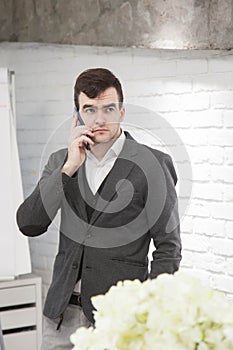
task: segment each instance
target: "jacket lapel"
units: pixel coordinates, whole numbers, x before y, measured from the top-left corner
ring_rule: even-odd
[[[85,200],[85,192],[84,181],[85,171],[85,167],[84,162],[78,170],[76,175],[69,184],[68,194],[67,200],[73,210],[76,214],[77,215],[85,221],[87,221],[87,216]]]

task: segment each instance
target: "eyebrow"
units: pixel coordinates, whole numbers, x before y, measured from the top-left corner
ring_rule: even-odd
[[[81,108],[83,109],[87,108],[94,107],[94,105],[86,104]]]
[[[117,107],[117,104],[115,103],[109,103],[111,104],[103,105],[104,108],[111,107]]]
[[[117,104],[115,103],[111,103],[109,104],[101,106],[104,108],[113,107],[117,107]],[[96,106],[94,105],[89,104],[85,104],[82,108],[82,109],[91,108],[96,108]]]

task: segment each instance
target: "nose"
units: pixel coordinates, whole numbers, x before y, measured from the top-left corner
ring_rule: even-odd
[[[105,120],[104,114],[101,108],[100,108],[96,111],[95,122],[97,125],[104,125],[106,121]]]

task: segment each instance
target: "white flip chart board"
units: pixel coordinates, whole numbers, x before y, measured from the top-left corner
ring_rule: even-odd
[[[10,73],[7,68],[0,68],[0,280],[3,279],[13,278],[18,275],[31,272],[31,265],[29,247],[27,238],[21,234],[17,226],[16,219],[16,211],[18,207],[23,200],[23,195],[22,184],[19,160],[16,133],[13,103],[12,99],[13,93],[10,76]]]

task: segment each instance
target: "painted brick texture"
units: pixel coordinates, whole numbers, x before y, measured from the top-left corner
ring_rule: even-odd
[[[151,129],[158,137],[143,140],[172,154],[178,174],[179,182],[177,189],[180,200],[183,249],[182,268],[193,272],[209,282],[211,286],[227,293],[228,297],[233,297],[233,53],[223,51],[174,51],[102,48],[95,47],[30,44],[15,44],[1,43],[0,48],[0,66],[7,66],[16,73],[16,93],[17,131],[25,197],[31,192],[39,178],[41,168],[46,161],[50,152],[66,145],[67,132],[73,107],[73,84],[78,73],[87,68],[100,66],[109,68],[122,80],[127,107],[133,105],[146,111],[150,110],[150,115],[154,118]],[[51,270],[57,247],[59,217],[45,235],[30,240],[30,245],[34,272],[43,277],[44,295],[51,279]],[[128,124],[148,124],[146,117],[133,112]],[[163,125],[156,124],[156,115],[163,119]]]

